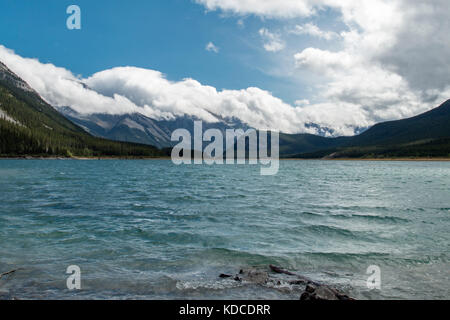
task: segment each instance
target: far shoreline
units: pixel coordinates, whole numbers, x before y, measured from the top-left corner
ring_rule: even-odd
[[[116,157],[112,156],[90,157],[62,157],[54,156],[50,157],[38,156],[6,156],[4,157],[0,156],[0,160],[69,160],[90,161],[107,160],[171,160],[171,157]],[[450,162],[450,158],[425,158],[420,157],[418,158],[336,158],[332,159],[326,158],[317,158],[313,159],[299,158],[280,158],[279,161],[348,161],[381,162],[385,161],[386,162]]]
[[[449,162],[450,158],[346,158],[324,159],[315,159],[295,158],[283,158],[279,160],[294,161],[310,161],[308,160],[317,161],[375,161],[380,162],[384,161],[389,162],[414,162],[412,161],[421,162]]]

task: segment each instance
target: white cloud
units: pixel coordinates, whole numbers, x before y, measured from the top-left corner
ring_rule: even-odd
[[[262,27],[259,31],[260,36],[263,38],[264,42],[264,48],[266,51],[273,52],[277,52],[282,50],[285,48],[285,44],[283,40],[281,38],[279,34],[276,34],[271,32],[267,29]]]
[[[296,25],[294,29],[290,31],[292,33],[300,35],[308,35],[314,37],[321,38],[327,40],[331,40],[339,37],[339,34],[335,32],[322,30],[316,25],[311,23],[307,23],[307,24],[300,25]]]
[[[217,53],[219,52],[219,49],[214,43],[210,42],[206,45],[205,50],[207,51]]]
[[[310,101],[306,99],[302,99],[300,100],[296,100],[294,104],[296,105],[294,106],[300,107],[310,105]]]
[[[315,129],[307,126],[311,123],[316,123],[322,126],[333,128],[335,133],[348,135],[353,133],[353,128],[370,124],[365,117],[363,112],[349,103],[349,108],[343,112],[335,104],[309,105],[305,102],[302,108],[296,108],[275,97],[269,92],[253,87],[240,90],[225,90],[219,91],[214,87],[203,85],[194,79],[186,79],[176,82],[167,80],[161,72],[133,67],[119,67],[99,72],[85,79],[77,78],[68,70],[49,64],[43,64],[35,59],[24,58],[0,45],[0,60],[21,77],[47,101],[57,107],[69,106],[78,112],[85,114],[96,113],[121,114],[138,112],[154,119],[171,119],[178,116],[194,116],[209,122],[217,122],[216,114],[222,117],[235,117],[255,128],[280,130],[287,133],[316,133]],[[333,123],[329,122],[329,114],[339,114],[332,118]]]
[[[333,41],[328,48],[304,48],[294,55],[294,62],[301,74],[310,76],[315,81],[310,84],[315,86],[314,100],[323,102],[301,107],[302,111],[317,122],[341,132],[349,132],[358,122],[360,126],[370,125],[378,121],[397,119],[418,114],[429,109],[450,98],[450,42],[448,38],[450,31],[450,7],[447,0],[424,1],[414,0],[349,0],[343,1],[325,0],[197,0],[210,10],[220,10],[238,15],[247,15],[251,14],[264,18],[281,19],[304,18],[308,17],[320,22],[324,19],[330,19],[329,11],[335,12],[341,29],[333,31],[325,31],[310,23],[299,25],[293,30],[288,28],[288,33],[298,33]],[[322,78],[317,86],[317,77]],[[345,27],[342,32],[342,23]]]
[[[161,72],[129,67],[106,70],[93,75],[86,79],[78,79],[70,71],[30,59],[25,59],[0,46],[0,59],[22,77],[46,99],[56,106],[70,106],[80,112],[88,113],[99,112],[113,113],[140,112],[155,119],[168,118],[179,115],[194,115],[208,121],[215,121],[213,114],[228,117],[238,117],[253,127],[279,129],[286,132],[315,132],[306,125],[312,123],[329,128],[337,135],[349,135],[354,133],[355,128],[370,126],[377,122],[413,116],[436,106],[450,97],[450,43],[447,38],[450,33],[450,8],[445,0],[422,2],[418,0],[374,0],[368,1],[352,0],[342,1],[320,0],[196,0],[210,10],[220,10],[244,16],[250,14],[268,18],[316,17],[319,25],[323,9],[331,9],[338,13],[338,20],[345,30],[335,31],[340,36],[333,36],[313,25],[303,24],[301,31],[310,36],[336,40],[321,48],[311,47],[301,48],[292,58],[299,73],[315,80],[311,84],[314,90],[306,101],[303,96],[292,106],[275,97],[269,92],[256,88],[220,91],[189,78],[176,82],[168,81]],[[278,51],[291,44],[283,41],[283,35],[263,28],[259,32],[265,42],[265,50]],[[85,88],[80,82],[86,83],[90,88]],[[317,86],[317,76],[321,80]]]
[[[313,48],[308,48],[303,51],[294,55],[295,61],[297,67],[300,68],[308,69],[317,73],[323,73],[321,74],[331,75],[335,74],[336,70],[341,70],[350,68],[357,62],[353,59],[356,58],[344,51],[336,52],[332,52],[324,50]]]
[[[303,115],[290,105],[275,97],[269,92],[253,87],[241,90],[227,90],[217,91],[214,87],[203,85],[194,79],[186,79],[176,82],[167,80],[162,73],[157,71],[132,67],[119,67],[99,72],[85,79],[79,79],[66,69],[57,67],[51,64],[43,64],[36,60],[21,57],[5,47],[0,46],[0,60],[27,82],[47,101],[56,107],[69,106],[78,112],[86,114],[95,113],[119,114],[137,112],[156,119],[170,119],[174,117],[186,115],[194,116],[209,122],[217,122],[216,114],[225,117],[236,117],[254,127],[262,129],[280,129],[285,132],[315,132],[305,127],[308,122],[307,116]]]
[[[385,1],[378,0],[367,2],[349,2],[341,6],[342,19],[347,25],[349,30],[342,33],[342,50],[335,51],[312,48],[306,48],[294,56],[297,68],[325,77],[318,89],[323,100],[333,103],[343,111],[350,106],[357,106],[369,123],[412,116],[427,110],[450,97],[429,89],[436,89],[439,82],[443,87],[449,88],[448,73],[433,84],[442,69],[450,71],[450,62],[432,65],[425,57],[441,56],[443,50],[450,53],[448,44],[441,43],[441,49],[436,48],[431,53],[418,49],[433,38],[428,30],[426,38],[414,33],[417,17],[423,15],[420,10],[429,11],[422,8],[413,10],[414,14],[408,13],[411,9],[402,1]],[[409,62],[410,68],[415,71],[402,70],[402,65],[397,63],[393,56]],[[430,72],[429,68],[433,70],[434,80],[430,74],[421,87],[414,85],[418,79],[424,79]],[[402,51],[403,47],[413,47],[415,42],[417,47],[408,52]],[[450,11],[446,6],[442,6],[442,10]],[[437,11],[432,4],[429,9]],[[426,26],[434,25],[431,21]],[[424,68],[425,59],[428,62]],[[405,36],[405,32],[410,36]]]
[[[318,1],[312,0],[196,0],[197,3],[202,4],[209,10],[216,10],[220,9],[226,12],[243,15],[249,14],[253,14],[265,17],[274,18],[288,18],[309,16],[314,12],[313,3]]]

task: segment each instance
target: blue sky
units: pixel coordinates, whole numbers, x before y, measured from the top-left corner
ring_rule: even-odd
[[[242,17],[234,15],[224,15],[221,11],[207,12],[204,7],[189,0],[168,0],[160,1],[134,0],[130,2],[122,1],[92,1],[80,0],[74,1],[52,0],[39,1],[23,0],[1,0],[0,5],[0,27],[2,31],[0,43],[22,56],[37,58],[42,62],[64,67],[76,74],[87,76],[99,71],[119,66],[134,66],[158,70],[165,74],[169,80],[178,80],[189,77],[220,89],[240,89],[254,86],[270,91],[277,96],[291,103],[307,94],[302,85],[288,77],[273,74],[272,70],[276,67],[277,54],[270,54],[263,49],[258,30],[262,28],[272,28],[281,24],[277,21],[266,20],[253,16],[244,17],[244,26],[237,24]],[[66,25],[66,8],[72,4],[77,4],[82,9],[82,30],[67,30]],[[205,51],[205,46],[211,41],[220,49],[219,53]]]
[[[436,0],[424,3],[419,0],[257,0],[223,0],[135,0],[131,1],[81,0],[1,0],[0,5],[0,59],[34,88],[43,98],[56,107],[69,106],[81,113],[121,113],[138,112],[156,119],[186,115],[199,117],[207,121],[216,121],[214,114],[223,117],[235,117],[255,128],[279,130],[290,133],[316,133],[314,123],[329,135],[351,135],[378,122],[410,117],[431,109],[450,98],[450,43],[447,39],[450,32],[448,0]],[[82,30],[68,30],[66,8],[74,3],[81,8]],[[204,49],[210,41],[219,48],[218,53]],[[116,68],[122,66],[133,66],[138,68]],[[79,82],[89,85],[85,89]]]

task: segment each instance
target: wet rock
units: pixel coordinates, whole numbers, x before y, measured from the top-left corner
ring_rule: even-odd
[[[312,294],[316,289],[316,287],[312,285],[307,285],[305,289],[305,292]]]
[[[269,265],[269,268],[275,273],[279,274],[283,274],[291,276],[294,276],[298,279],[289,282],[290,284],[295,285],[300,285],[309,284],[320,285],[320,284],[308,278],[291,272],[281,268],[273,265]]]
[[[325,285],[303,276],[272,265],[267,268],[263,268],[253,267],[241,269],[238,274],[234,277],[228,274],[221,274],[219,278],[232,278],[236,281],[272,287],[277,290],[291,290],[289,291],[298,290],[299,294],[303,289],[304,291],[301,295],[300,300],[355,300],[344,294],[343,294],[333,287]],[[285,279],[287,278],[291,278],[293,280]]]
[[[306,292],[303,292],[300,298],[301,301],[308,301],[313,300],[312,298],[312,294],[305,291]]]
[[[291,285],[304,285],[308,284],[308,282],[304,280],[300,279],[296,280],[292,280],[288,282]]]
[[[304,301],[313,300],[355,300],[341,293],[335,289],[325,285],[316,286],[312,285],[307,285],[305,290],[299,299]]]
[[[339,293],[336,294],[339,300],[346,301],[354,301],[355,299],[350,297],[347,295]]]
[[[339,300],[337,296],[335,291],[330,288],[326,286],[319,286],[314,292],[316,300]]]
[[[269,279],[269,275],[268,272],[252,268],[251,268],[247,270],[242,270],[241,277],[244,281],[256,284],[266,284]]]
[[[237,275],[233,277],[232,275],[224,274],[220,274],[219,277],[224,279],[229,278],[233,278],[233,280],[240,282],[244,281],[250,283],[262,285],[266,284],[269,280],[269,275],[266,271],[255,268],[249,268],[247,269],[241,269]]]
[[[289,275],[294,276],[295,276],[297,275],[293,273],[276,266],[272,265],[269,265],[269,267],[272,271],[276,273]]]

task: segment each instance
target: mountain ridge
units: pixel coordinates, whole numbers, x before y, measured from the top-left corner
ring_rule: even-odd
[[[96,136],[113,140],[130,142],[148,144],[161,148],[167,148],[172,147],[177,143],[170,140],[173,131],[181,128],[189,131],[193,135],[194,122],[201,119],[184,115],[171,119],[156,120],[139,113],[129,113],[113,115],[101,113],[87,114],[81,114],[69,107],[61,107],[57,109],[66,117],[76,124],[82,127],[90,133]],[[249,127],[238,119],[229,119],[214,115],[219,121],[214,123],[202,122],[205,130],[211,128],[218,129],[224,132],[228,129],[242,129],[247,130]]]
[[[66,118],[41,98],[39,94],[34,90],[23,80],[10,70],[7,66],[0,62],[0,156],[27,156],[31,155],[46,156],[58,156],[71,157],[75,156],[90,157],[107,156],[130,157],[147,157],[166,156],[168,152],[159,150],[152,146],[120,142],[97,138],[89,134],[83,129]]]
[[[168,150],[157,150],[154,146],[161,148],[170,148],[175,144],[170,139],[173,130],[181,128],[193,133],[193,125],[197,118],[185,116],[169,120],[155,120],[138,113],[116,115],[100,114],[83,115],[68,107],[54,108],[42,99],[39,94],[5,65],[0,62],[0,123],[1,137],[0,154],[23,154],[29,153],[68,155],[74,154],[91,156],[104,155],[129,156],[147,156],[168,155]],[[332,138],[309,134],[288,134],[280,133],[280,157],[285,158],[342,158],[431,156],[450,157],[450,99],[436,108],[411,118],[379,123],[356,136]],[[218,117],[219,123],[203,123],[203,129],[215,128],[224,132],[228,129],[250,129],[247,125],[238,119],[227,119]]]
[[[292,157],[301,158],[317,158],[324,157],[328,158],[379,157],[450,157],[450,98],[435,109],[410,118],[379,123],[373,126],[359,135],[347,138],[337,143],[337,138],[332,138],[336,143],[332,148],[325,148],[316,152],[310,151],[296,154]]]

